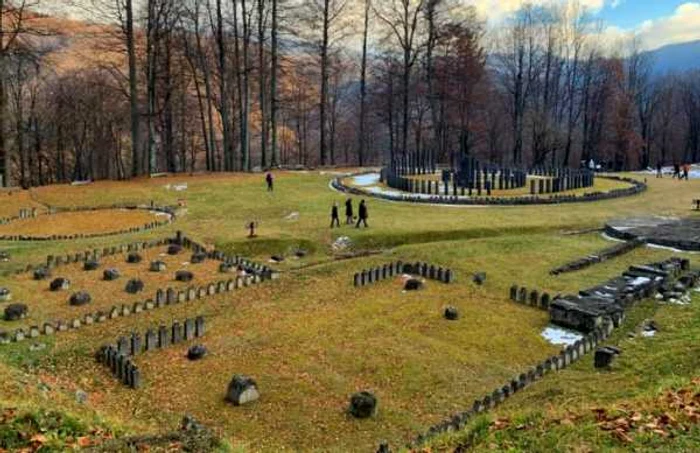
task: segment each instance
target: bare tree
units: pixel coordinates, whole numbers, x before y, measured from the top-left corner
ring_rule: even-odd
[[[411,74],[424,43],[419,41],[421,37],[421,23],[420,19],[426,0],[389,0],[373,6],[377,16],[389,29],[391,35],[396,41],[402,53],[402,115],[403,115],[401,140],[402,154],[407,152],[409,126],[409,107]]]

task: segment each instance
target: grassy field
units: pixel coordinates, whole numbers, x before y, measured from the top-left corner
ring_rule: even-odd
[[[327,187],[332,174],[310,173],[278,173],[275,193],[266,193],[262,175],[182,176],[122,183],[108,182],[76,187],[60,186],[35,189],[33,196],[43,203],[62,206],[88,206],[116,202],[187,203],[187,211],[172,225],[149,233],[71,242],[1,243],[0,249],[12,252],[13,261],[0,264],[0,284],[14,289],[18,300],[42,294],[29,314],[52,316],[64,313],[69,307],[26,276],[9,276],[12,269],[43,261],[45,256],[162,236],[181,229],[200,242],[267,262],[271,254],[286,255],[280,280],[187,304],[179,305],[44,339],[46,349],[30,350],[31,342],[0,347],[0,397],[4,405],[33,410],[57,405],[77,418],[122,433],[154,433],[174,429],[183,413],[190,413],[215,429],[232,447],[247,451],[311,450],[326,451],[372,451],[382,439],[398,447],[445,417],[469,407],[473,399],[559,349],[539,336],[547,321],[546,313],[509,303],[506,290],[515,283],[556,293],[575,291],[621,273],[628,265],[668,258],[672,252],[648,247],[582,271],[555,277],[548,275],[551,268],[611,245],[597,233],[568,234],[601,226],[608,219],[633,215],[694,215],[690,204],[700,190],[700,181],[649,180],[650,190],[638,196],[597,203],[497,208],[420,206],[369,199],[370,229],[329,229],[331,204],[345,198]],[[700,334],[700,314],[695,307],[662,306],[647,302],[634,309],[625,327],[616,333],[625,350],[616,368],[610,373],[595,373],[588,359],[531,387],[464,432],[436,440],[431,449],[463,448],[530,451],[577,450],[626,447],[598,428],[589,410],[595,406],[632,402],[648,409],[661,391],[676,385],[689,385],[697,374],[697,339]],[[186,344],[137,357],[145,382],[138,392],[121,387],[91,357],[100,345],[127,333],[201,314],[207,318],[207,334],[201,341],[211,352],[200,364],[185,360]],[[352,274],[360,269],[398,259],[427,261],[454,269],[458,279],[452,286],[429,281],[426,290],[415,294],[403,293],[399,281],[386,281],[358,290],[351,286]],[[223,402],[226,385],[234,373],[249,374],[258,380],[263,398],[256,403],[238,409]],[[364,388],[376,392],[380,402],[378,417],[358,422],[344,415],[349,395]],[[111,287],[76,269],[70,271],[77,284],[100,292],[100,301],[122,299],[126,275]],[[331,246],[339,236],[349,236],[354,252],[375,251],[372,257],[337,260]],[[658,337],[626,339],[627,332],[652,315],[663,326]],[[460,308],[461,320],[451,323],[440,318],[446,304]],[[260,222],[257,239],[247,239],[244,224],[252,219]],[[552,425],[567,413],[581,414],[582,423]],[[487,272],[486,284],[478,287],[471,282],[472,272]],[[78,389],[88,392],[87,404],[77,404],[72,394]],[[301,247],[309,252],[305,258],[293,259],[291,253]],[[505,428],[493,422],[497,417],[510,420]],[[544,433],[561,432],[560,444]],[[187,183],[187,190],[175,191],[172,186]],[[120,270],[131,272],[124,262],[115,263]],[[518,430],[522,418],[531,429]],[[690,429],[683,441],[693,442]]]

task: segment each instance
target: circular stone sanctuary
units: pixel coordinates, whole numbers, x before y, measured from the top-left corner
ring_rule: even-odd
[[[394,201],[421,203],[459,205],[522,205],[555,204],[572,202],[595,201],[634,195],[646,190],[646,184],[634,179],[615,176],[599,175],[586,169],[538,167],[528,169],[481,162],[469,154],[452,154],[449,164],[437,164],[435,156],[430,153],[412,153],[392,159],[390,164],[378,171],[335,178],[331,184],[334,189],[362,196],[369,196]]]
[[[641,239],[650,244],[688,251],[700,251],[700,218],[684,218],[654,216],[650,217],[638,217],[614,220],[605,225],[605,231],[608,236],[618,239],[625,240]]]

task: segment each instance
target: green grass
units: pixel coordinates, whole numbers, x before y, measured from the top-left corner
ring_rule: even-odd
[[[173,225],[149,233],[91,240],[41,243],[0,243],[13,254],[13,262],[0,265],[0,286],[17,286],[18,296],[33,304],[42,304],[28,283],[9,275],[11,270],[42,261],[45,256],[164,236],[180,228],[199,242],[266,262],[273,253],[287,255],[279,281],[190,304],[183,304],[56,336],[40,351],[29,351],[30,342],[0,348],[0,373],[5,379],[0,401],[17,402],[16,388],[34,388],[38,379],[52,382],[52,402],[30,390],[28,406],[31,410],[60,404],[85,418],[96,417],[123,432],[152,435],[174,430],[183,414],[189,412],[216,430],[234,449],[276,451],[282,449],[332,451],[369,451],[384,439],[398,447],[443,418],[470,406],[472,401],[558,349],[539,337],[547,322],[547,314],[508,302],[506,293],[512,283],[555,293],[573,292],[619,274],[630,264],[669,258],[669,251],[643,248],[580,272],[550,277],[551,268],[611,245],[598,234],[561,234],[601,226],[608,219],[633,215],[695,215],[689,209],[700,183],[650,179],[650,190],[637,196],[603,202],[548,206],[468,208],[426,206],[369,200],[370,229],[328,229],[331,203],[345,198],[327,188],[331,175],[282,173],[276,177],[276,192],[267,194],[262,175],[181,176],[124,183],[98,183],[85,187],[58,186],[36,189],[34,196],[46,204],[86,206],[115,202],[156,202],[170,205],[185,197],[188,207]],[[588,358],[562,373],[551,375],[510,400],[495,413],[525,425],[547,427],[550,436],[535,430],[492,430],[490,415],[474,422],[467,431],[436,440],[432,447],[449,449],[462,444],[528,451],[586,446],[614,448],[607,433],[599,433],[593,422],[552,428],[547,423],[565,407],[585,414],[591,404],[611,405],[649,396],[697,376],[697,335],[700,331],[700,316],[693,307],[661,307],[649,301],[635,309],[616,339],[626,349],[613,373],[596,373]],[[144,374],[144,388],[135,392],[119,386],[91,356],[99,346],[121,335],[200,314],[208,319],[208,332],[202,340],[211,353],[201,364],[185,361],[186,344],[136,358]],[[425,292],[402,294],[399,282],[391,281],[356,290],[350,286],[353,272],[397,259],[426,261],[454,269],[458,280],[451,286],[430,282]],[[263,399],[251,406],[236,408],[223,402],[226,385],[234,373],[250,374],[259,382]],[[363,388],[375,391],[381,403],[377,418],[356,422],[344,414],[350,394]],[[645,318],[654,316],[663,329],[657,338],[626,342],[626,333]],[[339,236],[350,236],[354,252],[379,251],[380,255],[337,261],[330,244]],[[445,305],[458,306],[462,316],[454,324],[440,319]],[[86,405],[76,406],[71,393],[79,387],[91,395]],[[245,222],[259,220],[258,239],[246,239]],[[472,273],[486,271],[487,283],[479,288],[470,281]],[[56,314],[56,301],[46,300],[36,313]],[[165,184],[188,183],[187,191],[166,190]],[[309,251],[307,258],[295,259],[290,255],[299,247]],[[292,212],[300,213],[297,220],[286,220]]]

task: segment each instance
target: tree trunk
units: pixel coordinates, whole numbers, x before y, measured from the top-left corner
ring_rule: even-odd
[[[130,110],[131,129],[132,169],[132,176],[139,176],[143,171],[140,164],[140,115],[138,101],[138,96],[137,63],[135,49],[135,40],[133,22],[133,9],[132,0],[125,0],[125,12],[126,18],[125,31],[128,57]]]

